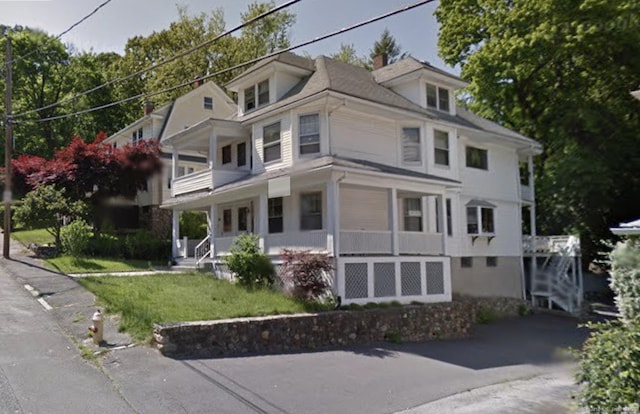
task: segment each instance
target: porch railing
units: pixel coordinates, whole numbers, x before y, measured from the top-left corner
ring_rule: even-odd
[[[278,255],[283,248],[298,250],[325,251],[327,250],[327,231],[308,231],[306,232],[293,232],[277,234],[271,234],[266,237],[265,241],[267,253],[271,255]]]
[[[399,232],[399,254],[419,254],[440,255],[444,253],[443,240],[443,235],[436,233],[406,232]]]
[[[392,231],[348,231],[344,230],[340,232],[340,252],[343,254],[362,254],[366,253],[371,254],[390,254],[392,251]]]
[[[204,259],[210,255],[211,251],[211,247],[210,238],[208,234],[194,249],[194,254],[197,267]]]
[[[249,174],[249,172],[244,170],[238,170],[206,169],[185,175],[172,180],[172,196],[188,193],[201,190],[212,189],[239,179]]]

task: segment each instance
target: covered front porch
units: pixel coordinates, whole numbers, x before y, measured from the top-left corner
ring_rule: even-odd
[[[390,176],[373,180],[366,174],[355,171],[344,171],[329,165],[324,168],[260,180],[252,176],[244,186],[241,182],[231,185],[229,191],[220,191],[173,206],[173,253],[178,262],[190,262],[197,266],[220,265],[222,257],[229,254],[234,238],[243,233],[259,234],[261,247],[277,264],[282,249],[305,250],[328,254],[335,259],[334,288],[346,302],[363,302],[381,300],[405,300],[440,301],[451,297],[449,264],[446,231],[448,213],[445,201],[446,185]],[[207,213],[209,233],[206,238],[197,242],[178,238],[180,210],[195,210]]]

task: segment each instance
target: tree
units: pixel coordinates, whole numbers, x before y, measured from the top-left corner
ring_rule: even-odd
[[[52,185],[40,185],[26,195],[15,209],[15,213],[14,217],[17,223],[28,228],[46,228],[46,231],[54,237],[56,247],[61,248],[61,230],[64,218],[69,217],[74,218],[83,216],[86,211],[86,205],[78,200],[72,201],[67,197],[64,189],[57,189]]]
[[[367,59],[363,57],[359,57],[353,44],[349,44],[341,43],[339,51],[329,56],[332,58],[339,61],[356,66],[359,66],[369,70],[371,69],[371,66]]]
[[[640,125],[640,108],[628,93],[640,84],[640,3],[634,0],[543,0],[535,2],[506,2],[502,0],[442,0],[435,14],[440,24],[439,51],[446,63],[461,66],[463,78],[470,80],[465,103],[477,113],[542,142],[545,148],[544,153],[537,161],[537,177],[538,223],[545,234],[578,233],[582,236],[583,251],[587,258],[593,258],[598,250],[599,241],[610,237],[609,225],[637,216],[635,200],[640,199],[640,178],[636,172],[640,166],[640,147],[636,144]]]
[[[380,37],[380,39],[374,42],[373,48],[370,52],[370,64],[372,65],[376,56],[383,55],[387,55],[387,61],[389,64],[406,57],[406,53],[402,53],[400,44],[399,46],[396,41],[387,28],[385,28]]]

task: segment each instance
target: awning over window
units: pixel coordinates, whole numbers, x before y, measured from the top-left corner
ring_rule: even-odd
[[[485,200],[477,199],[472,199],[465,205],[468,207],[481,207],[496,208],[496,205],[493,204]]]

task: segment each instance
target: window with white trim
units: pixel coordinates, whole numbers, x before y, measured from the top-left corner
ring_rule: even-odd
[[[245,142],[237,144],[237,165],[238,167],[245,166],[246,164],[246,154],[247,146]]]
[[[280,121],[263,127],[263,159],[265,163],[276,161],[281,159],[281,130]]]
[[[421,232],[423,231],[422,222],[423,222],[422,218],[423,214],[422,209],[422,202],[421,198],[403,198],[403,210],[404,224],[403,229],[404,231]]]
[[[466,166],[472,168],[480,169],[484,170],[488,170],[488,150],[470,146],[466,146]]]
[[[224,233],[228,233],[232,232],[232,210],[230,209],[224,209],[223,212],[223,231]]]
[[[322,229],[322,192],[314,192],[312,193],[305,193],[300,195],[300,230],[318,230]]]
[[[403,127],[402,130],[402,155],[404,163],[417,163],[421,162],[420,128],[416,127]]]
[[[300,155],[312,154],[320,152],[320,127],[319,114],[315,114],[301,115],[299,118],[299,151]]]
[[[449,95],[449,90],[429,83],[427,83],[426,87],[427,107],[440,110],[442,111],[449,112],[450,108]]]
[[[232,162],[232,150],[231,145],[227,145],[221,148],[222,155],[222,164],[228,164]]]
[[[269,103],[269,80],[267,79],[257,84],[258,107]]]
[[[140,128],[132,132],[132,141],[133,143],[137,143],[138,141],[142,140],[143,134],[143,128]]]
[[[268,233],[283,233],[283,197],[277,197],[268,199]]]
[[[491,235],[495,235],[494,218],[494,207],[478,206],[472,205],[474,206],[467,206],[467,233],[473,235],[480,235],[484,234]]]
[[[203,99],[203,105],[204,109],[211,110],[213,110],[213,98],[208,96],[205,96]]]
[[[434,161],[436,165],[449,166],[449,133],[445,131],[434,129]]]
[[[245,112],[252,110],[256,108],[255,91],[255,84],[250,87],[245,89],[244,92],[244,106]]]

